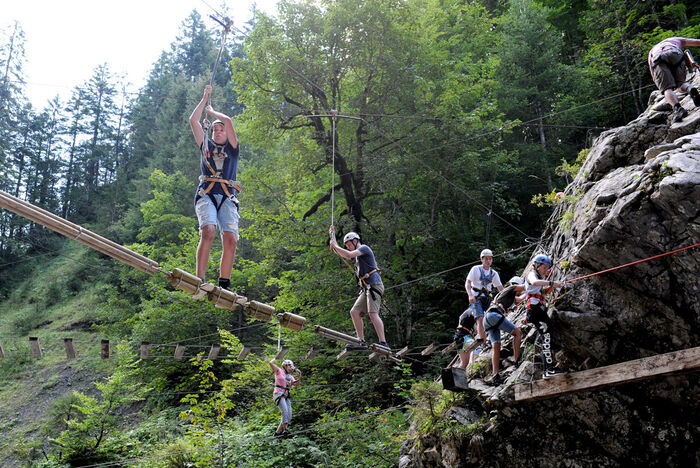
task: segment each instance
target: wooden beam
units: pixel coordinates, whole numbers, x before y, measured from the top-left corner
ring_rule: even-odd
[[[532,401],[574,393],[593,390],[606,387],[631,383],[656,377],[673,375],[700,369],[700,347],[688,349],[620,363],[593,369],[567,374],[562,374],[546,380],[540,380],[525,384],[515,385],[515,401]]]
[[[186,346],[180,343],[179,342],[176,346],[174,353],[174,359],[179,361],[182,360],[186,349]]]
[[[432,354],[432,353],[440,346],[434,343],[431,343],[428,347],[421,352],[421,355],[425,355],[424,356]]]
[[[451,352],[455,349],[457,348],[457,344],[454,342],[452,342],[452,343],[442,350],[440,354],[445,355]]]
[[[309,360],[315,357],[319,354],[320,350],[321,349],[314,346],[313,345],[307,353],[305,359]]]
[[[407,346],[405,347],[396,353],[396,356],[400,358],[404,356],[409,350],[409,347]]]
[[[216,343],[218,344],[212,344],[207,359],[210,360],[216,360],[220,351],[220,344]]]
[[[74,348],[72,338],[64,338],[64,344],[67,356],[67,359],[74,359],[76,358],[76,354]]]
[[[110,353],[109,340],[107,340],[103,339],[102,341],[101,339],[101,358],[103,359],[107,359],[110,357]]]
[[[274,358],[276,360],[283,359],[284,356],[288,353],[289,349],[289,347],[287,346],[282,346],[278,351]]]
[[[141,343],[140,355],[140,359],[144,360],[149,358],[150,350],[150,345],[149,343],[145,341]]]
[[[38,337],[31,337],[29,338],[30,346],[33,357],[37,358],[41,358],[42,357],[42,353]]]
[[[247,346],[244,346],[237,357],[238,360],[244,360],[251,350],[251,348]]]
[[[337,355],[337,359],[344,359],[348,357],[351,353],[351,351],[345,350],[344,350],[339,354]]]

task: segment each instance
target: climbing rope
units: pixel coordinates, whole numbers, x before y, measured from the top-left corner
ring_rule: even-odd
[[[664,253],[643,259],[597,272],[572,279],[564,281],[565,284],[570,283],[595,276],[612,271],[628,267],[637,264],[649,261],[658,258],[669,255],[700,246],[700,243],[696,243],[696,244],[685,247]]]

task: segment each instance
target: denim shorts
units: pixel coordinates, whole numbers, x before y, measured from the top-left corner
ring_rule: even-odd
[[[218,225],[220,232],[233,232],[236,236],[237,240],[239,237],[239,230],[238,226],[240,217],[236,206],[230,199],[226,198],[218,211],[209,196],[205,195],[198,200],[195,207],[200,229],[205,226],[210,225]],[[213,195],[219,204],[224,197],[224,194]]]
[[[501,314],[494,312],[488,312],[484,319],[484,325],[485,329],[489,328],[488,332],[491,343],[501,343],[501,330],[508,333],[512,333],[515,328],[514,324],[504,317],[501,323],[498,327],[490,328],[499,321],[502,316]]]
[[[487,309],[490,304],[491,300],[490,299],[483,298],[479,296],[474,297],[476,300],[474,304],[470,304],[472,311],[474,317],[476,318],[484,316],[484,312],[485,308]],[[482,298],[486,304],[486,305],[482,302]]]

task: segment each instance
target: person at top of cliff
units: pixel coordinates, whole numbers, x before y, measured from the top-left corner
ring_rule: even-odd
[[[503,383],[505,379],[500,373],[501,331],[511,333],[514,339],[513,346],[513,363],[517,366],[520,360],[521,329],[517,327],[505,317],[508,312],[515,304],[522,302],[525,298],[525,294],[521,294],[525,289],[524,280],[516,275],[508,281],[509,285],[500,292],[493,300],[485,314],[483,323],[486,331],[489,335],[493,347],[492,356],[492,367],[493,373],[489,383],[496,385]]]
[[[485,350],[490,346],[486,339],[486,335],[483,324],[484,311],[488,308],[491,302],[491,296],[494,285],[499,291],[503,290],[503,285],[497,272],[492,268],[493,256],[492,250],[485,249],[480,253],[481,265],[476,265],[470,269],[470,271],[465,282],[465,288],[469,297],[469,301],[472,312],[476,320],[478,336],[484,343]]]
[[[535,257],[532,270],[527,276],[525,282],[525,289],[527,304],[527,321],[535,326],[541,339],[543,370],[542,377],[546,379],[565,372],[555,366],[552,350],[551,321],[547,312],[545,297],[553,288],[561,288],[563,283],[549,280],[550,273],[553,263],[549,256],[541,254]]]
[[[670,37],[653,46],[648,55],[648,63],[654,83],[663,94],[666,100],[673,108],[674,113],[673,122],[681,122],[688,112],[680,103],[676,92],[689,93],[695,106],[700,106],[700,92],[686,81],[686,66],[682,49],[687,46],[700,47],[700,40],[681,37]]]

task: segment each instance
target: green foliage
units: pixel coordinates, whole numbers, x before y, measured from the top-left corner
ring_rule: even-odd
[[[61,460],[72,462],[98,459],[105,455],[103,451],[104,446],[108,444],[110,437],[116,437],[121,423],[123,410],[135,402],[141,401],[148,390],[136,377],[138,373],[135,362],[131,362],[128,357],[128,348],[120,346],[117,351],[119,358],[119,365],[105,382],[96,382],[95,386],[100,393],[100,397],[93,397],[80,392],[75,392],[74,396],[77,401],[71,405],[75,412],[72,418],[66,420],[67,429],[63,431],[53,440],[53,444],[61,450]]]

